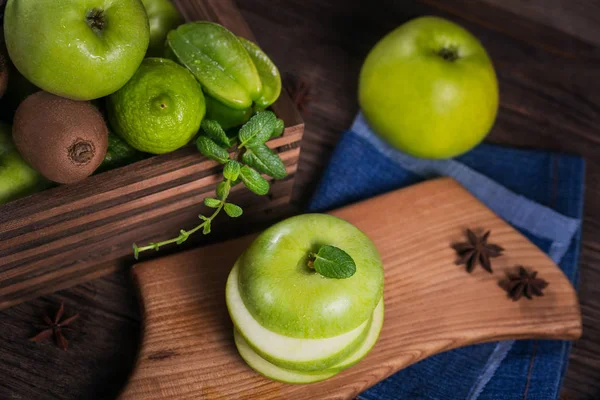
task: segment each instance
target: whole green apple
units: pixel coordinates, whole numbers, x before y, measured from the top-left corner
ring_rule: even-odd
[[[469,32],[456,24],[438,17],[421,17],[405,23],[384,37],[369,53],[361,70],[359,84],[359,102],[364,115],[375,132],[392,145],[414,156],[439,159],[453,157],[469,150],[482,141],[494,123],[499,103],[498,84],[492,63],[481,43]]]
[[[149,43],[148,19],[141,0],[8,0],[5,11],[4,22],[5,39],[10,58],[18,70],[31,82],[42,89],[51,93],[76,100],[89,100],[106,96],[118,90],[133,76],[143,59]]]
[[[168,32],[184,22],[183,18],[177,9],[170,0],[142,0],[146,10],[149,19],[150,35],[150,43],[147,52],[147,57],[164,57],[166,49],[165,43]]]

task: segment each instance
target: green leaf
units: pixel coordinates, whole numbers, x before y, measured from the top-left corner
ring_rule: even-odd
[[[134,242],[133,247],[134,253],[134,257],[137,261],[139,258],[139,248]]]
[[[239,178],[238,177],[240,173],[241,166],[238,162],[234,160],[229,160],[225,165],[223,173],[224,177],[232,181],[234,181]]]
[[[207,207],[214,208],[218,208],[221,204],[221,200],[216,199],[212,198],[206,198],[204,199],[204,203]]]
[[[202,121],[201,128],[203,132],[208,138],[212,140],[218,145],[225,148],[230,148],[231,144],[230,140],[221,126],[217,121],[206,119]]]
[[[318,273],[327,278],[342,279],[348,278],[354,275],[356,271],[356,264],[349,254],[342,250],[334,246],[324,245],[319,250],[317,254],[313,254],[314,259],[312,262],[314,268]]]
[[[216,191],[217,197],[220,199],[224,199],[229,195],[230,189],[230,183],[227,181],[223,181],[225,182],[220,182],[217,186]]]
[[[189,236],[189,233],[184,230],[180,230],[180,234],[178,238],[177,239],[176,244],[180,245],[181,244],[187,240]]]
[[[256,114],[245,124],[240,128],[239,135],[240,143],[239,147],[251,147],[263,144],[270,138],[273,131],[274,131],[277,119],[274,113],[270,111],[263,111]]]
[[[277,179],[283,179],[287,174],[285,166],[279,156],[266,146],[265,144],[246,149],[242,157],[243,162],[260,172]]]
[[[224,209],[228,216],[233,217],[231,218],[236,218],[241,216],[243,212],[242,208],[232,203],[227,203],[224,205]]]
[[[229,159],[229,153],[218,145],[212,140],[204,136],[198,137],[196,142],[198,150],[204,155],[209,158],[217,161],[222,164],[226,163]]]
[[[241,169],[240,174],[242,181],[248,189],[255,193],[259,195],[266,195],[268,192],[270,187],[269,182],[265,179],[255,170],[247,166],[243,166]]]
[[[285,127],[284,123],[282,119],[277,119],[274,130],[273,131],[271,135],[271,138],[273,138],[281,136],[283,134]]]
[[[203,234],[206,235],[210,233],[211,231],[211,222],[210,220],[206,220],[204,225],[203,228]]]

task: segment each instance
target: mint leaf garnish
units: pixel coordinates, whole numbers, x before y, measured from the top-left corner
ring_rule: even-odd
[[[240,169],[240,177],[245,186],[250,190],[256,194],[261,195],[265,195],[268,193],[270,186],[269,182],[265,179],[255,170],[245,165]]]
[[[268,140],[269,140],[277,125],[277,119],[274,113],[270,111],[263,111],[256,114],[244,125],[243,125],[239,131],[239,138],[241,142],[239,147],[251,147],[264,144]]]
[[[222,147],[228,148],[232,145],[229,137],[228,137],[223,129],[219,123],[215,121],[211,120],[203,120],[201,126],[203,133],[217,144]]]
[[[229,160],[225,165],[223,172],[224,177],[229,180],[233,181],[237,180],[240,172],[241,167],[239,163],[238,162],[234,160]]]
[[[236,218],[241,216],[243,212],[242,208],[232,203],[227,203],[224,205],[224,209],[226,213],[229,217]]]
[[[356,271],[356,264],[350,255],[344,251],[336,247],[328,245],[324,245],[319,250],[317,254],[312,253],[311,258],[312,266],[318,273],[327,278],[340,279],[348,278],[354,275]]]
[[[271,138],[273,138],[281,136],[283,133],[285,128],[284,121],[280,119],[277,119],[274,130],[273,131],[271,135]]]
[[[212,140],[204,136],[198,137],[196,142],[198,150],[204,155],[209,158],[217,161],[222,164],[226,163],[229,159],[229,153],[224,149],[218,145]]]
[[[287,174],[285,166],[282,161],[281,158],[265,145],[261,143],[261,145],[252,147],[247,149],[242,156],[242,161],[251,167],[262,173],[266,174],[276,179],[281,179],[285,178]]]
[[[207,207],[214,208],[218,208],[221,204],[221,200],[216,199],[212,198],[206,198],[204,199],[204,203]]]

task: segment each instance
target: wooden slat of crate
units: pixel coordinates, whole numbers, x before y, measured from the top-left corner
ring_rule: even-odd
[[[154,157],[128,166],[91,177],[78,184],[61,186],[0,206],[0,310],[20,302],[91,280],[128,265],[133,261],[131,245],[134,241],[140,244],[176,236],[180,228],[187,229],[198,224],[197,214],[206,211],[201,204],[203,198],[212,195],[220,178],[220,165],[203,157],[194,148],[185,148],[170,154]],[[193,235],[183,248],[250,232],[253,228],[295,212],[290,204],[304,128],[303,121],[285,92],[272,109],[287,125],[283,136],[267,143],[283,158],[289,175],[284,181],[273,181],[269,196],[260,197],[243,190],[235,190],[231,196],[231,201],[243,206],[245,213],[241,219],[218,218],[211,235]],[[254,40],[252,33],[233,2],[229,0],[174,1],[187,20],[209,20],[223,24],[238,35]],[[179,249],[172,247],[161,250],[161,256]]]

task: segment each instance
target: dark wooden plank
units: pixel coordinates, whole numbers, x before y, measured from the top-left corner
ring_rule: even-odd
[[[529,19],[556,28],[582,40],[599,45],[600,45],[600,2],[589,0],[554,0],[532,1],[510,0],[479,0],[522,16],[526,16]]]
[[[179,230],[194,227],[203,197],[212,196],[221,176],[221,165],[202,156],[191,146],[166,155],[158,156],[115,170],[94,176],[76,185],[61,186],[0,206],[0,309],[98,277],[132,261],[132,242],[145,243],[177,235]],[[273,106],[273,110],[285,121],[287,127],[283,135],[267,143],[282,157],[289,174],[285,181],[273,183],[267,203],[258,197],[234,193],[230,199],[247,209],[255,208],[252,222],[261,218],[268,222],[273,217],[263,212],[278,207],[287,210],[291,199],[303,132],[303,121],[285,92]],[[254,40],[252,33],[232,1],[203,0],[195,2],[183,1],[177,2],[189,20],[207,19],[233,27],[238,34]],[[194,234],[186,246],[209,242],[213,238]],[[230,220],[224,227],[234,226]],[[252,220],[243,218],[247,224]]]
[[[304,115],[307,127],[299,173],[302,177],[304,197],[308,197],[342,131],[349,126],[358,108],[356,101],[356,79],[363,57],[380,36],[408,18],[426,13],[448,16],[465,25],[480,37],[496,62],[502,90],[502,110],[489,140],[499,143],[567,151],[585,156],[588,163],[580,294],[584,323],[583,338],[575,343],[563,391],[565,399],[600,399],[600,158],[598,120],[600,105],[598,48],[511,12],[465,0],[417,2],[384,0],[370,3],[335,0],[236,0],[261,45],[271,54],[284,73],[305,77],[312,83],[313,100]],[[121,273],[111,275],[50,297],[19,305],[0,313],[0,398],[43,399],[99,398],[101,393],[116,392],[133,366],[131,352],[135,352],[138,325],[130,316],[137,315],[137,306],[131,297],[128,276]],[[50,346],[30,346],[24,339],[34,332],[26,327],[35,320],[34,310],[64,297],[70,300],[66,307],[84,306],[90,321],[98,321],[84,343],[74,341],[72,351],[64,355]],[[558,0],[531,0],[525,3],[549,8]],[[562,7],[586,0],[560,0]],[[93,395],[93,387],[107,391]]]

